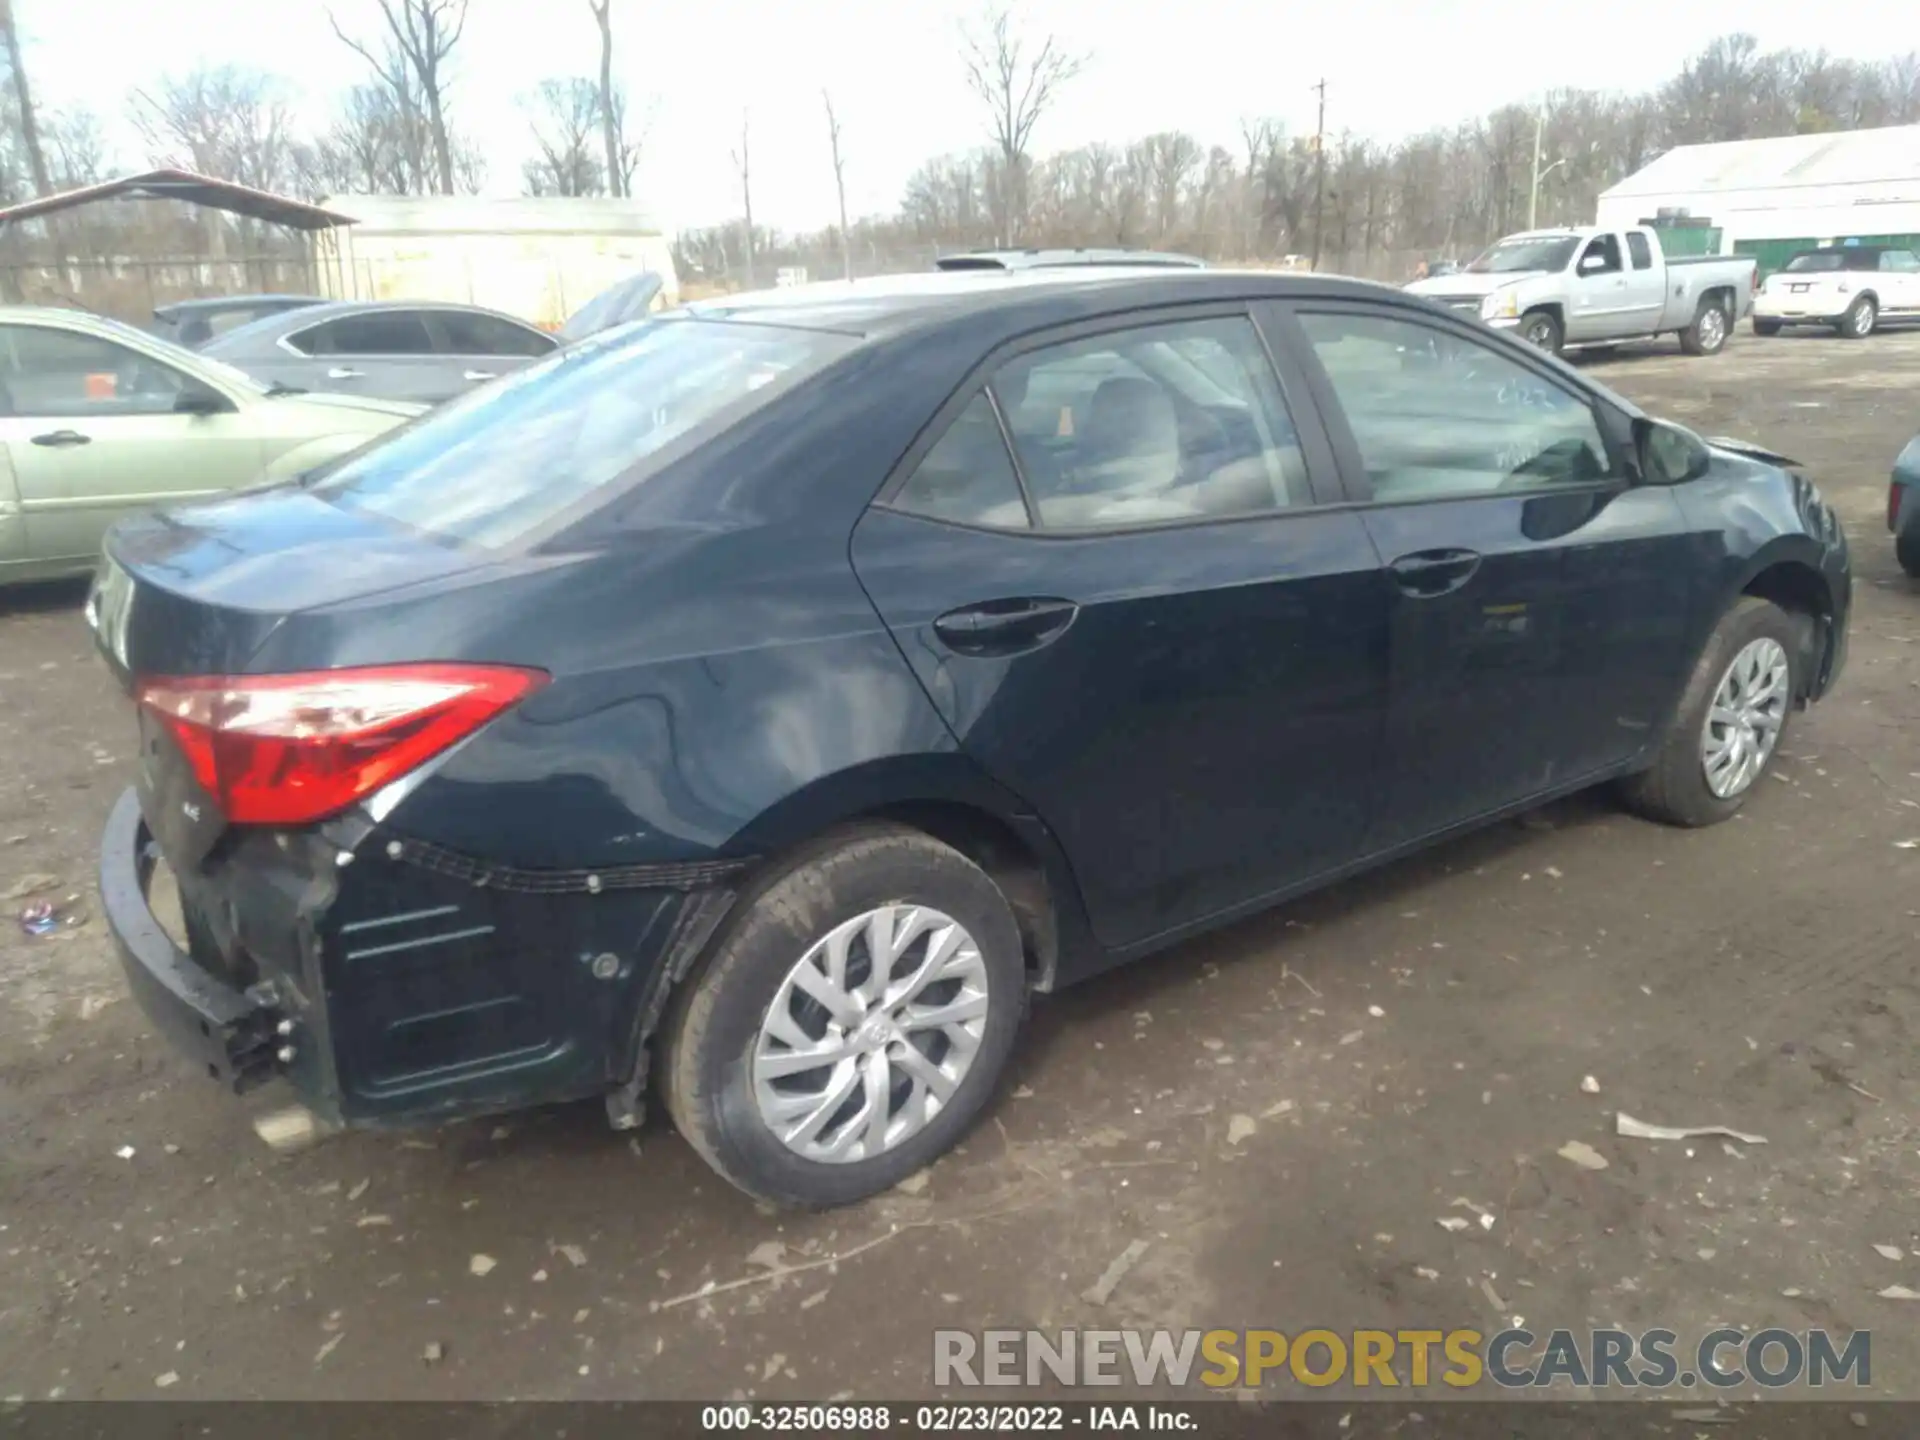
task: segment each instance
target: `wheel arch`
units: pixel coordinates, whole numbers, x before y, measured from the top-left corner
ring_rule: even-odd
[[[1764,599],[1805,620],[1800,660],[1801,694],[1794,698],[1802,701],[1819,691],[1834,641],[1833,626],[1837,607],[1830,583],[1821,568],[1811,540],[1804,537],[1782,537],[1762,549],[1752,560],[1728,606],[1746,595]]]

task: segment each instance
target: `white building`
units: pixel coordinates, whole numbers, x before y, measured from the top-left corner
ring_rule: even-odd
[[[1920,248],[1920,125],[1676,147],[1603,193],[1598,201],[1597,224],[1624,227],[1661,218],[1663,211],[1682,213],[1720,230],[1720,252],[1757,255],[1763,271],[1774,269],[1796,250],[1853,239],[1865,243],[1894,243]]]
[[[316,274],[323,292],[333,298],[434,300],[483,305],[553,329],[607,286],[641,271],[652,270],[664,279],[658,308],[678,304],[679,286],[668,239],[645,207],[635,200],[600,197],[538,198],[335,196],[326,205],[355,222],[316,236]]]

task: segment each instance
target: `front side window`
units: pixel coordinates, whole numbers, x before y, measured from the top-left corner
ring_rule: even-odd
[[[26,417],[78,417],[171,414],[182,392],[193,383],[178,371],[131,348],[97,336],[37,325],[9,324],[0,327],[0,398],[7,414]]]
[[[1610,233],[1595,236],[1584,249],[1578,268],[1579,275],[1588,276],[1616,273],[1622,269],[1617,237]]]
[[[1329,378],[1368,475],[1375,500],[1388,503],[1518,492],[1595,483],[1613,477],[1613,465],[1590,404],[1481,342],[1449,330],[1378,314],[1310,313],[1299,316],[1314,353]]]
[[[394,311],[351,315],[322,323],[288,337],[288,343],[303,354],[316,357],[335,356],[425,356],[434,354],[435,350],[424,321],[417,312]]]
[[[1043,528],[1099,528],[1255,514],[1311,502],[1297,436],[1274,372],[1251,320],[1241,315],[1135,327],[1035,350],[1002,365],[989,382],[1010,430],[1023,475]]]
[[[1651,268],[1652,262],[1650,242],[1644,234],[1630,231],[1626,237],[1632,268],[1637,271]]]
[[[858,342],[839,334],[728,321],[656,320],[582,341],[464,395],[350,457],[312,486],[313,494],[343,507],[378,515],[417,529],[485,546],[512,545],[601,489],[637,472],[668,445],[719,431],[826,366]]]

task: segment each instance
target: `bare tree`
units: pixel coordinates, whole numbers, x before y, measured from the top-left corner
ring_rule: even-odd
[[[1029,148],[1034,128],[1055,100],[1059,88],[1080,73],[1085,57],[1066,51],[1052,34],[1036,39],[1023,35],[1016,27],[1007,0],[998,0],[981,18],[976,28],[963,31],[963,60],[968,86],[989,110],[990,130],[1001,164],[1002,191],[998,208],[1004,243],[1017,244],[1025,227]]]
[[[738,149],[733,152],[732,159],[740,178],[744,211],[744,271],[748,289],[753,288],[755,277],[755,234],[751,197],[750,168],[750,113],[744,112]]]
[[[389,33],[388,42],[377,51],[347,35],[329,13],[329,20],[337,36],[364,59],[395,97],[403,116],[423,116],[432,151],[437,194],[456,193],[455,144],[448,121],[448,59],[463,35],[469,0],[377,0]]]
[[[131,118],[147,144],[152,159],[272,192],[288,188],[294,177],[293,121],[282,83],[276,77],[230,65],[197,68],[182,75],[162,76],[151,89],[135,90],[130,104]]]
[[[606,171],[594,148],[602,112],[600,92],[594,83],[582,77],[544,80],[534,95],[522,102],[529,113],[538,154],[522,167],[528,193],[537,196],[584,196],[605,193],[608,188]]]
[[[621,108],[612,76],[613,45],[610,12],[612,0],[588,0],[600,37],[599,81],[597,98],[603,150],[603,161],[609,193],[614,196],[626,195],[627,170],[624,162],[624,143]]]
[[[93,111],[74,107],[49,116],[44,140],[49,153],[49,166],[55,183],[62,189],[77,188],[96,183],[105,178],[106,150],[100,119]]]
[[[848,229],[842,153],[840,146],[840,130],[830,94],[823,88],[822,95],[825,108],[838,207],[839,229],[843,275],[850,282],[853,278],[852,254]]]
[[[52,184],[26,68],[12,0],[0,0],[0,44],[4,44],[11,80],[21,142],[26,152],[29,171],[37,195],[51,194]]]

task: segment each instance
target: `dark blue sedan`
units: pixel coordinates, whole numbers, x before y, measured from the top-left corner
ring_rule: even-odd
[[[100,646],[139,716],[140,776],[108,822],[100,882],[130,983],[153,1019],[210,1073],[237,1088],[284,1080],[317,1126],[414,1123],[597,1095],[624,1129],[656,1087],[682,1134],[733,1184],[774,1201],[825,1206],[882,1191],[950,1147],[994,1095],[1029,999],[1421,846],[1602,781],[1654,820],[1699,827],[1730,817],[1751,797],[1795,710],[1828,691],[1844,664],[1851,578],[1840,524],[1792,461],[1664,424],[1542,353],[1394,290],[1305,276],[1120,269],[922,276],[735,296],[602,334],[444,407],[301,482],[118,526],[89,609]],[[146,892],[162,862],[178,881],[186,948],[155,923]]]

